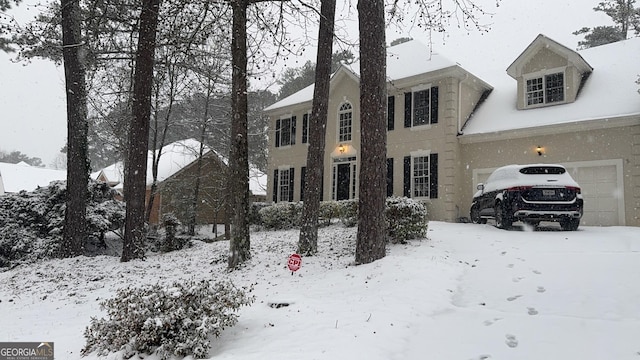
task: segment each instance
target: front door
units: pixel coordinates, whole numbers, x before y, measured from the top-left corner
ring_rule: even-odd
[[[336,200],[348,200],[350,192],[350,180],[351,166],[349,162],[344,164],[337,164],[337,173],[336,196]]]

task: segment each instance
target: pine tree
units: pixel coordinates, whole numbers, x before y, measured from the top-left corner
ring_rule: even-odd
[[[628,39],[629,31],[633,30],[636,36],[640,33],[640,8],[635,8],[634,4],[636,0],[606,0],[599,3],[593,10],[603,12],[611,18],[615,25],[611,26],[598,26],[593,28],[585,27],[572,33],[575,35],[584,35],[584,40],[578,42],[579,48],[588,48]]]
[[[358,227],[355,260],[357,264],[363,264],[370,263],[385,256],[386,237],[386,225],[384,213],[386,193],[386,64],[384,0],[359,0],[358,6],[361,70],[360,88],[361,126],[361,157],[359,189]]]
[[[307,159],[307,167],[304,194],[304,200],[300,234],[298,246],[298,252],[308,256],[317,253],[319,205],[321,200],[324,163],[325,140],[330,84],[334,21],[336,0],[322,0],[321,5],[320,23],[318,43],[317,61],[313,102],[309,131],[310,138]]]

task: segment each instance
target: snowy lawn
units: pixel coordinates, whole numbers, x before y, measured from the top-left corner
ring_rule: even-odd
[[[84,342],[83,332],[92,317],[104,317],[98,306],[99,301],[113,296],[118,288],[145,283],[166,283],[181,279],[231,279],[238,286],[255,284],[256,302],[250,307],[241,308],[238,325],[224,331],[220,338],[214,339],[210,357],[216,359],[517,359],[595,359],[640,360],[640,228],[620,227],[582,227],[576,232],[549,231],[499,230],[490,225],[458,224],[430,222],[427,239],[410,241],[407,245],[389,245],[386,258],[368,265],[354,267],[355,229],[337,225],[322,229],[319,256],[302,258],[302,269],[293,275],[286,267],[287,257],[295,250],[298,234],[296,230],[252,233],[253,258],[242,270],[226,273],[227,242],[207,243],[196,241],[192,248],[172,253],[150,255],[146,261],[120,263],[118,258],[105,256],[48,261],[0,273],[0,341],[54,341],[56,359],[79,359]],[[112,354],[108,359],[120,359],[122,354]],[[271,307],[284,302],[290,306]],[[85,359],[98,358],[93,353]]]

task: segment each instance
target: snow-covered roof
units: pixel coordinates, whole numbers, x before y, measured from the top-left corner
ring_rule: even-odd
[[[162,147],[160,161],[158,165],[158,182],[164,181],[195,161],[199,157],[200,142],[194,139],[188,139],[175,142]],[[124,179],[124,168],[122,162],[118,162],[107,167],[92,175],[97,180],[101,175],[104,180],[113,185],[118,184],[115,188],[122,188]],[[266,195],[267,181],[267,175],[251,165],[249,177],[249,188],[254,195]],[[146,184],[150,186],[153,182],[152,168],[151,165],[153,152],[149,150],[148,154],[147,177]],[[227,164],[227,159],[220,156],[213,150],[205,145],[204,154],[214,152],[223,163]]]
[[[412,40],[387,48],[387,80],[391,82],[430,72],[436,71],[450,67],[457,66],[457,64],[439,53],[432,52],[431,49],[419,41]],[[313,84],[271,105],[263,110],[269,111],[313,100],[314,86]],[[332,81],[340,71],[346,71],[351,73],[357,78],[360,72],[360,63],[356,62],[348,65],[344,64],[332,75]]]
[[[268,181],[266,173],[265,173],[254,167],[250,167],[249,172],[249,189],[253,195],[262,195],[266,196],[267,182]]]
[[[579,122],[600,119],[613,119],[619,117],[640,114],[640,96],[638,92],[639,87],[636,83],[640,69],[638,58],[640,54],[640,37],[578,51],[579,55],[591,65],[593,70],[580,92],[575,102],[525,110],[516,110],[517,82],[503,70],[497,70],[492,73],[487,73],[482,77],[495,88],[471,118],[463,130],[464,135],[482,134],[551,125]],[[509,64],[510,59],[504,59],[504,70]]]
[[[158,165],[158,171],[157,180],[161,182],[172,176],[193,162],[198,158],[200,149],[200,142],[194,139],[187,139],[174,142],[163,147],[160,151],[161,155]],[[122,162],[118,162],[103,169],[98,173],[110,184],[118,184],[120,188],[124,180],[124,167]],[[146,180],[147,185],[151,185],[153,182],[152,163],[154,151],[148,151],[147,175]],[[203,154],[207,154],[213,150],[206,146]]]
[[[39,187],[48,186],[50,182],[58,180],[66,180],[66,170],[56,170],[30,166],[23,162],[18,164],[0,163],[0,194],[7,193],[16,193],[23,190],[28,191],[32,191]]]

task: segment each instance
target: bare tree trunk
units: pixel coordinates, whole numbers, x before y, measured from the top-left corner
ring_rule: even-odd
[[[361,72],[360,86],[361,126],[361,160],[359,186],[359,207],[357,239],[355,260],[357,264],[370,263],[385,256],[386,234],[386,224],[384,214],[386,191],[386,62],[385,35],[384,6],[384,0],[359,0],[358,5]]]
[[[159,7],[160,0],[144,0],[142,4],[134,80],[133,116],[129,134],[129,156],[124,187],[126,198],[125,234],[121,261],[125,262],[137,258],[144,258],[144,246],[146,234],[145,225],[145,202],[148,142],[153,75],[154,57]]]
[[[318,227],[319,208],[322,191],[321,187],[324,167],[324,156],[326,137],[326,128],[330,83],[335,11],[336,0],[322,0],[316,66],[314,94],[309,130],[310,134],[304,195],[303,209],[298,247],[298,252],[307,256],[317,253]]]
[[[246,25],[248,0],[231,0],[233,14],[232,35],[232,116],[230,161],[229,159],[230,175],[229,179],[234,212],[231,231],[230,249],[228,267],[233,269],[250,258],[249,209],[249,189],[248,185],[249,169],[248,164],[247,113],[248,109],[247,98],[247,34]]]
[[[85,75],[86,71],[83,56],[84,47],[81,29],[82,21],[79,0],[61,0],[61,6],[62,14],[63,52],[67,106],[68,147],[67,156],[67,184],[65,218],[63,237],[60,250],[63,257],[72,257],[82,254],[86,237],[86,207],[89,166],[88,162],[87,149],[88,124],[87,119],[87,95]]]

